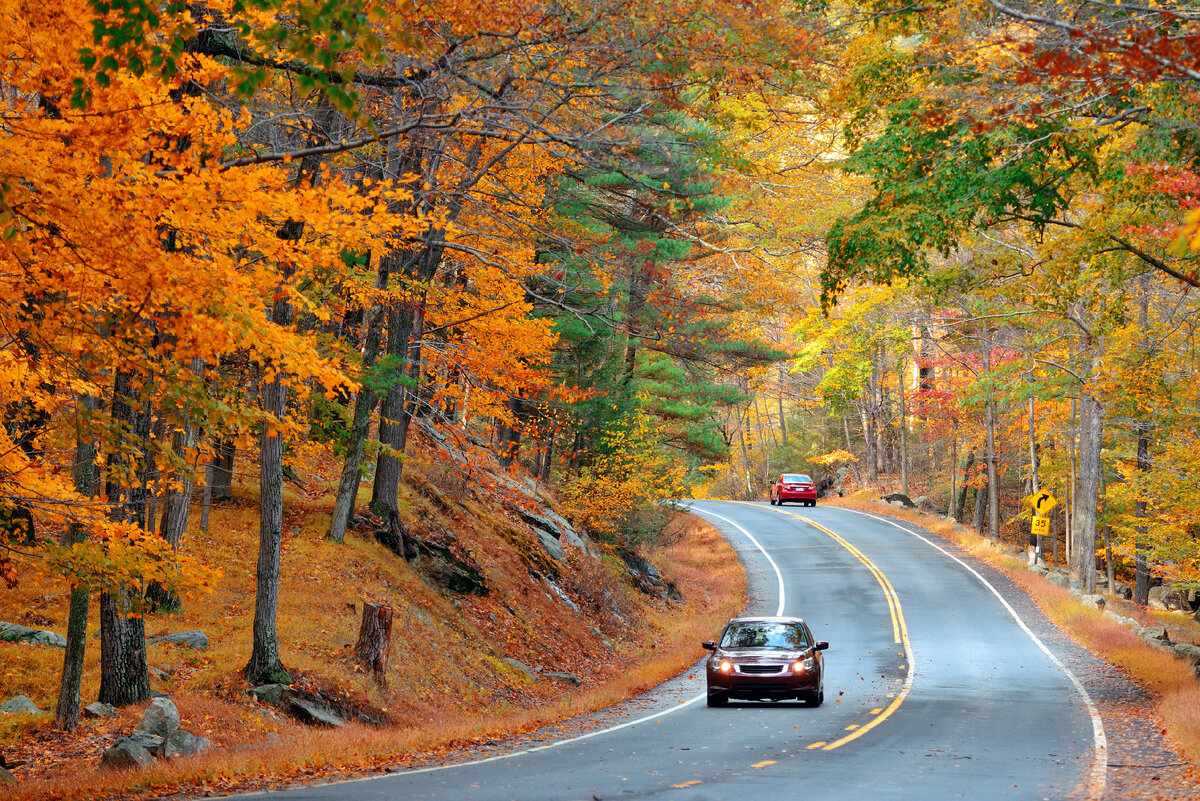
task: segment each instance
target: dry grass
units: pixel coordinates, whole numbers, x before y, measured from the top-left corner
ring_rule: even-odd
[[[1153,711],[1181,753],[1194,762],[1200,762],[1200,685],[1189,664],[1145,643],[1128,628],[1081,603],[1065,589],[1024,568],[1026,562],[970,530],[958,530],[955,523],[878,502],[875,493],[864,491],[829,503],[904,519],[933,531],[1004,572],[1016,583],[1025,589],[1052,621],[1090,651],[1124,670],[1154,697]],[[1145,610],[1110,597],[1108,603],[1122,605],[1121,614],[1140,620],[1144,626],[1159,622],[1169,625],[1173,640],[1195,642],[1200,636],[1200,626],[1183,615]]]
[[[180,709],[184,728],[221,746],[200,757],[159,762],[151,769],[132,774],[97,771],[99,752],[134,728],[144,704],[122,710],[119,718],[85,722],[70,736],[53,730],[46,717],[6,717],[0,730],[0,751],[11,761],[21,761],[13,799],[147,797],[185,787],[189,792],[263,788],[311,777],[354,774],[431,758],[449,748],[486,741],[592,711],[650,688],[692,664],[701,652],[699,645],[744,604],[744,582],[734,552],[715,531],[694,517],[677,517],[662,545],[645,554],[681,592],[684,600],[673,604],[637,592],[622,576],[612,555],[593,560],[574,550],[551,577],[584,612],[575,614],[531,569],[513,542],[524,542],[530,554],[538,550],[532,535],[486,498],[443,497],[420,481],[405,484],[403,502],[407,524],[422,536],[438,539],[471,558],[488,579],[489,595],[455,597],[436,590],[408,565],[363,534],[350,533],[341,547],[324,539],[330,497],[293,492],[287,501],[279,618],[281,657],[295,677],[388,717],[390,725],[380,728],[352,725],[336,730],[310,729],[249,698],[240,672],[250,652],[258,520],[253,486],[238,487],[239,501],[214,510],[208,535],[192,529],[186,546],[203,561],[225,571],[216,591],[175,615],[147,614],[147,634],[198,628],[209,634],[210,648],[205,653],[162,644],[149,647],[149,663],[169,672],[169,679],[152,678],[152,687],[167,691]],[[62,650],[0,643],[0,695],[27,694],[44,709],[54,707]],[[37,565],[27,565],[20,587],[6,596],[0,619],[64,630],[68,590],[59,580],[40,574]],[[364,600],[395,607],[391,661],[384,686],[361,672],[350,658]],[[537,670],[572,672],[584,681],[581,687],[530,677],[500,658],[516,659]],[[98,694],[98,642],[90,638],[83,692],[86,704]],[[94,608],[88,635],[99,626]]]

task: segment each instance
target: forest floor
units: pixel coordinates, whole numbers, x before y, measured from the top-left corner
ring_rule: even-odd
[[[1108,778],[1105,799],[1192,799],[1200,797],[1200,681],[1189,663],[1145,642],[1127,627],[1082,602],[1081,598],[1029,569],[1025,550],[1011,544],[997,543],[954,521],[914,509],[903,509],[879,500],[877,492],[866,490],[824,502],[920,525],[966,555],[975,558],[1009,581],[1007,592],[1014,596],[1026,596],[1058,629],[1097,658],[1092,664],[1072,665],[1093,696],[1103,721],[1108,743]],[[1187,613],[1160,611],[1138,606],[1113,595],[1106,595],[1105,609],[1135,620],[1142,626],[1164,626],[1172,642],[1200,645],[1200,624]]]
[[[410,529],[447,543],[477,564],[489,585],[487,595],[460,595],[437,589],[364,530],[348,532],[343,546],[325,539],[338,464],[306,465],[303,490],[289,484],[285,505],[283,567],[278,618],[281,654],[297,685],[348,701],[384,724],[313,729],[252,698],[241,673],[250,653],[258,530],[257,477],[248,470],[235,485],[235,500],[213,508],[208,533],[192,525],[185,545],[190,554],[221,571],[212,594],[185,603],[176,614],[146,613],[146,635],[201,629],[211,644],[203,651],[167,644],[148,645],[152,689],[168,694],[181,713],[181,728],[216,745],[202,756],[157,760],[152,767],[132,772],[100,769],[100,754],[136,727],[146,703],[130,705],[111,718],[83,719],[73,732],[57,731],[50,714],[0,714],[0,755],[17,781],[3,793],[13,801],[44,799],[154,798],[183,793],[201,795],[265,789],[336,776],[343,778],[400,767],[593,711],[653,687],[694,663],[699,646],[744,605],[745,581],[732,548],[709,526],[691,515],[676,514],[659,541],[638,550],[679,591],[679,601],[640,593],[611,549],[593,544],[594,557],[568,547],[566,561],[549,559],[519,519],[484,492],[467,492],[433,451],[411,455],[402,492],[402,515]],[[58,648],[0,642],[0,701],[23,693],[44,710],[55,707],[64,651]],[[20,585],[3,596],[0,619],[63,633],[67,616],[68,586],[35,563],[23,565]],[[392,605],[394,612],[390,665],[381,683],[354,662],[353,650],[364,601]],[[96,700],[99,682],[98,615],[93,597],[82,703]],[[577,676],[578,686],[554,675]]]

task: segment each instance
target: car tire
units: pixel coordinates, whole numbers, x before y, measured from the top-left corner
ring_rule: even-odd
[[[824,699],[823,694],[823,688],[813,693],[808,694],[804,699],[805,706],[810,707],[818,707],[822,705]]]
[[[809,507],[814,507],[814,509],[817,504],[816,500],[813,500],[809,502]]]
[[[707,696],[707,706],[717,708],[726,706],[728,702],[728,697],[724,693],[708,691]]]

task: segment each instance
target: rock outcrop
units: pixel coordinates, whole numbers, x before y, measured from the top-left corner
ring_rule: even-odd
[[[166,643],[188,647],[200,651],[206,651],[208,647],[208,638],[205,632],[201,630],[191,630],[187,631],[176,632],[154,637],[150,637],[146,639],[147,644]]]
[[[8,642],[20,642],[37,645],[65,648],[66,640],[64,636],[54,632],[30,628],[13,623],[0,621],[0,640]]]

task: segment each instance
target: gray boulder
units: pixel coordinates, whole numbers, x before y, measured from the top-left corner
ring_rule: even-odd
[[[292,715],[302,722],[313,725],[336,727],[343,727],[346,722],[331,710],[313,701],[293,695],[288,701],[288,708]]]
[[[580,609],[576,603],[570,599],[568,595],[556,584],[551,581],[548,583],[553,593],[570,609],[576,613],[580,613]]]
[[[206,738],[193,735],[183,730],[178,730],[166,739],[159,752],[160,756],[169,758],[180,757],[188,757],[204,753],[212,747],[212,742]]]
[[[501,661],[521,671],[531,680],[536,680],[538,676],[537,672],[532,668],[513,658],[503,657]]]
[[[0,766],[0,785],[11,785],[16,783],[16,778],[11,772],[2,766]]]
[[[95,702],[84,707],[83,712],[84,717],[97,718],[109,717],[116,714],[116,710],[112,705],[101,702]]]
[[[205,632],[201,630],[190,630],[188,631],[176,632],[156,637],[150,637],[146,639],[147,644],[164,643],[179,645],[206,652],[208,645],[208,638]]]
[[[1148,605],[1152,608],[1162,611],[1185,612],[1191,613],[1192,609],[1186,590],[1172,586],[1162,585],[1149,588]]]
[[[275,683],[257,686],[249,690],[249,694],[255,697],[259,701],[274,706],[281,706],[292,693],[291,687],[282,684]]]
[[[1092,594],[1090,595],[1084,595],[1080,598],[1083,605],[1100,610],[1104,608],[1106,601],[1104,596],[1100,594]]]
[[[544,676],[569,684],[576,686],[582,685],[582,680],[578,677],[568,672],[561,672],[553,671],[544,673]]]
[[[22,642],[30,644],[65,648],[66,641],[64,636],[51,631],[28,628],[14,623],[0,621],[0,640],[11,642]]]
[[[158,752],[165,741],[165,738],[142,730],[135,730],[127,739],[131,740],[153,754]]]
[[[1135,633],[1145,641],[1152,645],[1165,645],[1170,643],[1168,632],[1164,626],[1151,626],[1147,627],[1135,629]]]
[[[152,756],[146,749],[130,738],[122,738],[112,747],[103,752],[101,766],[108,769],[126,770],[134,768],[143,768],[150,767],[154,761]]]
[[[1103,613],[1106,618],[1109,618],[1122,625],[1133,628],[1140,625],[1135,620],[1107,610]]]
[[[1175,643],[1171,646],[1177,658],[1187,661],[1194,666],[1200,666],[1200,647],[1189,643]]]
[[[533,527],[533,530],[542,546],[549,556],[557,560],[562,561],[566,561],[566,554],[560,542],[549,532],[541,528]]]
[[[881,496],[882,500],[888,503],[908,508],[914,508],[915,505],[911,499],[903,493],[896,492]]]
[[[259,685],[259,687],[250,687],[250,694],[257,700],[262,701],[262,703],[280,707],[287,703],[287,699],[292,697],[293,689],[285,685]]]
[[[157,736],[165,739],[180,728],[180,715],[174,703],[167,698],[154,698],[146,709],[137,727],[137,732],[142,732]]]
[[[17,695],[0,705],[0,711],[9,714],[18,714],[22,713],[37,714],[43,713],[31,699],[24,695]]]

